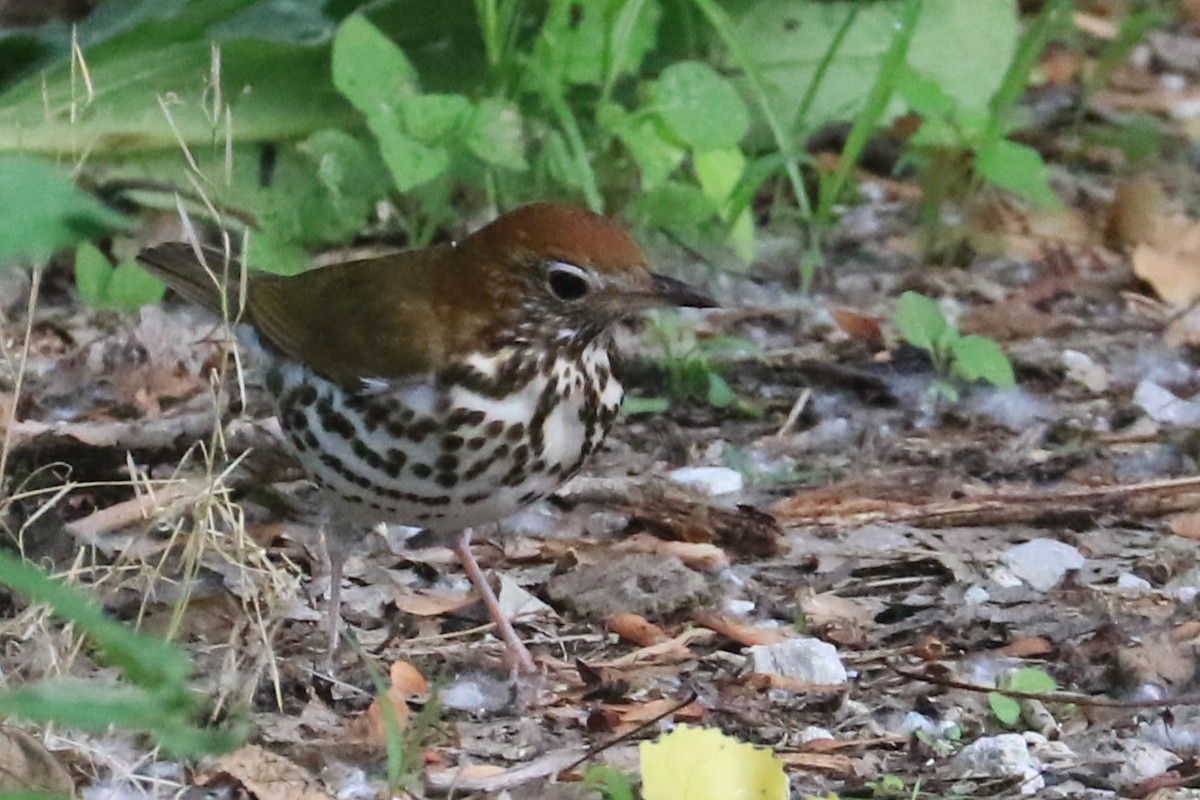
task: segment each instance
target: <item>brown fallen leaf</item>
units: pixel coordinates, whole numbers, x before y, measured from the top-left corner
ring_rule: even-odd
[[[385,710],[390,708],[396,727],[403,731],[407,726],[410,714],[407,704],[408,699],[425,694],[428,690],[427,682],[417,669],[406,661],[398,660],[393,662],[389,670],[390,683],[384,698],[376,697],[363,715],[353,721],[349,727],[351,734],[379,745],[384,745],[388,741],[389,724]]]
[[[645,647],[660,643],[670,638],[662,628],[647,620],[640,615],[632,613],[622,613],[609,618],[606,624],[607,629],[616,634],[621,638],[634,644]]]
[[[1143,173],[1119,184],[1110,205],[1105,231],[1106,239],[1111,246],[1122,249],[1131,248],[1154,239],[1159,218],[1164,214],[1165,198],[1160,182],[1150,174]]]
[[[445,593],[421,590],[400,589],[393,594],[393,600],[400,611],[418,617],[435,617],[459,611],[473,604],[477,599],[472,592],[454,593]]]
[[[843,754],[812,752],[776,752],[775,754],[787,767],[800,770],[812,770],[850,776],[854,771],[854,760]]]
[[[766,628],[739,621],[727,616],[710,612],[705,612],[695,616],[695,622],[746,647],[777,644],[792,638],[778,628]]]
[[[831,309],[830,313],[837,324],[852,340],[869,344],[882,345],[884,340],[882,328],[878,319],[849,308],[840,307]]]
[[[1053,646],[1045,638],[1037,636],[1027,636],[1015,640],[1006,645],[995,650],[996,654],[1017,658],[1026,658],[1048,654],[1053,651]]]
[[[1161,299],[1174,306],[1182,308],[1200,298],[1200,223],[1182,215],[1176,214],[1159,218],[1150,237],[1135,247],[1132,254],[1132,263],[1136,275],[1147,282]]]
[[[67,796],[73,796],[76,789],[68,771],[39,740],[22,731],[11,728],[2,728],[0,732],[0,791],[19,793],[43,793]]]
[[[1168,529],[1174,534],[1181,537],[1194,540],[1200,540],[1200,511],[1187,511],[1168,517],[1166,521]]]
[[[217,789],[227,787],[235,790],[232,794],[248,795],[258,800],[333,800],[333,796],[324,791],[317,776],[290,760],[256,745],[249,745],[218,759],[201,772],[197,784],[205,788]]]
[[[650,721],[658,719],[678,705],[679,701],[669,698],[661,698],[640,703],[618,704],[602,704],[598,708],[612,725],[611,731],[618,736],[627,733]],[[698,722],[703,719],[706,709],[696,700],[670,713],[669,719],[679,722]]]

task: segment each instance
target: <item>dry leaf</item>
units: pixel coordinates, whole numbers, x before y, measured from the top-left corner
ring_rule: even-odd
[[[1200,511],[1190,511],[1173,515],[1167,518],[1167,527],[1175,535],[1194,540],[1200,540]]]
[[[1166,302],[1177,307],[1187,306],[1200,297],[1200,223],[1179,214],[1159,220],[1151,238],[1133,249],[1132,262],[1136,275],[1150,284],[1158,296]]]
[[[1109,210],[1105,234],[1109,245],[1118,248],[1129,248],[1153,240],[1159,219],[1164,213],[1165,199],[1161,185],[1152,175],[1143,174],[1123,182],[1117,187]]]
[[[435,617],[458,611],[474,603],[476,599],[473,592],[448,593],[420,590],[400,590],[394,594],[393,599],[398,609],[405,613],[421,617]]]
[[[201,786],[215,788],[232,785],[257,800],[332,800],[332,796],[323,790],[317,777],[307,770],[288,759],[252,744],[218,759],[203,774],[199,782]]]
[[[1007,645],[994,651],[998,654],[1018,658],[1025,658],[1049,654],[1053,649],[1049,641],[1040,636],[1029,636],[1015,639]]]
[[[40,741],[19,729],[0,729],[0,792],[12,792],[16,793],[41,792],[73,796],[75,788],[69,773]]]
[[[398,731],[407,728],[410,712],[406,702],[411,698],[425,694],[428,690],[427,682],[417,669],[407,662],[399,660],[393,662],[389,670],[390,684],[384,697],[375,699],[364,714],[352,723],[350,732],[362,736],[374,743],[382,745],[388,741],[389,723],[385,709],[390,708]]]
[[[622,613],[610,617],[606,624],[609,631],[617,634],[620,638],[642,647],[650,646],[668,640],[668,636],[662,628],[650,622],[640,615],[632,613]]]
[[[829,311],[838,325],[852,340],[872,344],[883,344],[883,334],[881,326],[877,319],[848,308],[834,308]]]
[[[778,644],[792,638],[778,628],[766,628],[733,619],[724,615],[706,612],[695,616],[695,622],[744,646],[753,646]]]

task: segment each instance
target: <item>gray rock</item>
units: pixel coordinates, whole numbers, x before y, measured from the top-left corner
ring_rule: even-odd
[[[776,644],[754,646],[749,649],[754,672],[780,675],[800,682],[825,685],[839,685],[848,682],[848,675],[834,646],[813,637],[803,637]]]
[[[1040,538],[1011,547],[1003,555],[1004,562],[1011,573],[1036,590],[1047,591],[1057,585],[1068,571],[1083,568],[1085,561],[1083,556],[1075,547],[1054,539]]]
[[[955,776],[963,778],[979,778],[999,776],[1013,776],[1021,779],[1021,794],[1031,795],[1044,788],[1044,781],[1040,774],[1039,764],[1029,751],[1025,738],[1018,733],[1007,733],[995,736],[983,737],[971,743],[958,752],[951,761],[950,770]]]

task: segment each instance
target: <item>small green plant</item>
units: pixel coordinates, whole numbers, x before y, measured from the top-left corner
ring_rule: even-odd
[[[81,300],[91,306],[127,311],[161,301],[166,287],[133,261],[123,262],[114,267],[109,260],[95,245],[85,242],[75,250],[75,275],[77,291]]]
[[[666,373],[667,404],[673,400],[705,403],[715,408],[726,409],[753,416],[761,414],[758,409],[738,396],[723,375],[720,359],[738,356],[760,356],[759,350],[752,342],[738,337],[717,337],[702,339],[681,325],[677,316],[664,314],[655,318],[649,326],[648,338],[660,348],[659,361]]]
[[[1029,26],[1018,45],[1002,81],[985,109],[968,108],[946,91],[939,82],[910,67],[903,70],[898,91],[911,110],[922,117],[922,125],[908,142],[908,158],[917,165],[923,190],[922,217],[927,249],[934,246],[940,230],[942,205],[947,201],[962,201],[983,183],[1011,192],[1041,207],[1058,207],[1062,203],[1048,182],[1046,165],[1037,150],[1008,138],[1019,126],[1017,106],[1050,36],[1056,31],[1072,6],[1071,0],[1050,0]]]
[[[979,335],[964,335],[947,320],[936,301],[919,293],[908,291],[897,302],[893,320],[906,342],[929,353],[937,377],[930,388],[934,393],[956,403],[960,396],[959,384],[982,380],[1000,389],[1015,386],[1015,377],[1011,363],[997,342],[991,338]]]
[[[50,605],[57,615],[84,632],[103,660],[119,670],[124,681],[116,684],[72,678],[49,679],[0,694],[0,715],[102,732],[114,727],[148,734],[166,753],[185,758],[226,752],[239,745],[248,732],[241,723],[210,728],[200,725],[205,709],[204,698],[187,684],[193,668],[186,652],[167,641],[143,635],[107,617],[85,594],[4,553],[0,553],[0,582],[36,602]]]
[[[590,767],[584,775],[584,785],[598,790],[604,800],[635,800],[634,779],[624,773],[609,766],[597,764]]]
[[[1025,667],[1014,670],[999,682],[1000,688],[1009,691],[1027,693],[1047,693],[1057,691],[1057,684],[1053,677],[1041,669]],[[1021,706],[1019,700],[999,692],[989,692],[988,697],[989,705],[993,713],[1000,722],[1009,727],[1016,727],[1021,721]]]

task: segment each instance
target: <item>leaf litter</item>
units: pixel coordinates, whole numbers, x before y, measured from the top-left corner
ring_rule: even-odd
[[[882,186],[833,233],[834,264],[813,296],[794,291],[797,252],[718,283],[726,309],[690,319],[701,337],[736,336],[754,344],[759,354],[717,359],[726,380],[759,416],[674,400],[664,416],[627,416],[585,474],[544,505],[481,536],[479,555],[515,612],[546,673],[515,686],[502,674],[497,643],[449,552],[403,530],[377,531],[347,563],[346,616],[351,641],[332,676],[321,667],[326,577],[312,493],[279,446],[258,379],[236,375],[221,328],[174,303],[130,318],[79,308],[65,291],[48,292],[29,320],[15,303],[4,318],[5,368],[0,394],[11,492],[0,508],[8,532],[57,572],[92,588],[112,614],[181,641],[192,652],[199,683],[221,713],[248,713],[256,728],[251,745],[187,772],[161,765],[131,737],[30,737],[15,727],[4,734],[22,756],[0,759],[22,788],[62,788],[65,770],[81,786],[133,785],[161,797],[187,784],[259,797],[384,797],[389,715],[400,734],[418,733],[406,793],[492,793],[582,777],[581,757],[636,773],[638,744],[675,725],[715,728],[780,759],[796,794],[871,793],[885,775],[926,792],[1111,798],[1200,785],[1194,606],[1200,584],[1195,545],[1200,500],[1194,420],[1198,234],[1177,179],[1148,170],[1122,178],[1104,171],[1055,176],[1068,207],[1046,214],[983,191],[960,220],[970,268],[924,263],[910,212],[888,199],[920,192],[892,176],[862,179]],[[955,405],[931,397],[929,361],[899,342],[890,321],[896,299],[907,289],[934,296],[964,332],[1002,341],[1017,368],[1017,390],[973,389]],[[10,683],[61,673],[108,679],[73,635],[37,611],[12,609],[0,671]],[[1132,65],[1089,100],[1100,112],[1151,111],[1169,122],[1190,96],[1154,82]],[[717,495],[705,481],[671,482],[670,472],[689,466],[736,471],[743,488]],[[664,367],[645,344],[630,369],[636,394],[662,394]],[[1151,38],[1159,63],[1195,77],[1185,58],[1194,36]],[[1057,693],[1005,694],[1006,680],[1030,667],[1053,678]],[[1014,699],[1021,720],[1012,729],[993,714],[989,692]],[[10,352],[29,332],[28,357],[18,397]],[[1044,64],[1051,83],[1079,67],[1062,57]],[[590,588],[608,603],[587,606]]]

